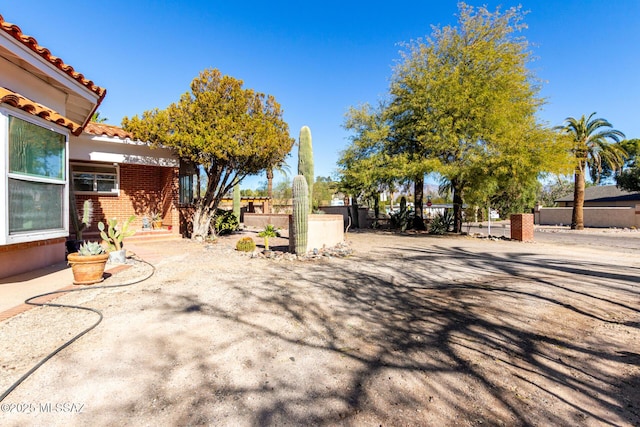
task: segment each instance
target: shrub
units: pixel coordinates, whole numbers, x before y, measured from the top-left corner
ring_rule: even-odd
[[[429,233],[432,234],[442,235],[449,231],[453,228],[454,222],[453,212],[450,210],[445,210],[444,214],[438,213],[436,217],[433,219],[429,225]]]
[[[244,237],[239,240],[238,241],[236,245],[236,250],[244,252],[252,252],[256,249],[256,245],[254,241],[251,237]]]
[[[234,215],[233,211],[218,210],[215,217],[214,224],[215,230],[217,235],[223,235],[230,234],[235,231],[239,229],[239,223],[238,218]]]

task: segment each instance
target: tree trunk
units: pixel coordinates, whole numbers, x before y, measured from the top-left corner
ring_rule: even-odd
[[[352,214],[352,222],[353,228],[360,228],[358,210],[359,210],[357,202],[355,198],[352,198],[352,204],[351,208]]]
[[[462,229],[462,217],[463,197],[462,192],[463,192],[461,183],[457,180],[452,180],[451,183],[453,191],[453,200],[454,222],[454,233],[461,233]]]
[[[380,195],[379,193],[375,193],[374,198],[374,227],[378,227],[378,220],[380,212]]]
[[[269,199],[269,203],[267,204],[267,208],[265,213],[270,214],[271,212],[271,208],[273,201],[273,179],[274,175],[273,173],[273,169],[269,168],[266,172],[267,182],[267,195]]]
[[[415,180],[414,185],[414,204],[415,212],[413,228],[416,230],[425,230],[423,210],[423,203],[424,181],[424,175],[420,174]]]
[[[574,196],[572,216],[571,229],[580,230],[584,230],[584,219],[583,215],[584,197],[585,189],[584,162],[581,162],[575,170],[574,179]]]
[[[195,211],[193,217],[193,230],[191,238],[198,241],[202,241],[208,237],[210,233],[210,229],[212,217],[211,212],[204,206],[198,206]]]

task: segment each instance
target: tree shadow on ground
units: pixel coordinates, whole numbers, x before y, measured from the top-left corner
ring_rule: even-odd
[[[164,303],[159,307],[147,306],[145,310],[156,310],[160,325],[183,325],[180,334],[166,332],[147,337],[164,355],[149,362],[155,379],[145,385],[145,399],[183,415],[170,421],[183,425],[224,424],[232,420],[249,425],[413,424],[418,425],[453,424],[524,425],[640,425],[640,377],[637,278],[623,265],[563,261],[540,255],[509,252],[501,254],[474,253],[461,247],[431,246],[427,248],[386,248],[383,259],[371,254],[301,266],[294,263],[264,264],[260,276],[218,284],[221,293],[213,300],[196,295],[160,289],[156,298]],[[178,375],[184,365],[196,366],[188,382],[180,382],[180,391],[165,388],[162,384]],[[136,402],[129,410],[133,415],[149,411]],[[619,340],[621,330],[629,339]]]

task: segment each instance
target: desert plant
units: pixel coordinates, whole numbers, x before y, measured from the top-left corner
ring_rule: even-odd
[[[292,239],[292,250],[298,255],[306,254],[308,238],[308,216],[310,207],[309,202],[309,198],[307,182],[304,176],[298,174],[293,181],[293,213],[292,236],[289,237]]]
[[[82,240],[83,231],[89,227],[92,221],[93,215],[93,207],[92,200],[86,199],[83,204],[81,215],[72,215],[72,221],[76,235],[76,240]],[[73,199],[75,208],[75,196]]]
[[[85,242],[79,247],[78,254],[82,256],[88,256],[104,254],[106,252],[103,246],[97,242],[93,242],[89,241],[90,242]]]
[[[157,229],[158,229],[162,228],[162,224],[163,220],[161,213],[157,211],[154,211],[150,212],[149,217],[151,222],[152,228]]]
[[[234,186],[233,193],[233,212],[239,222],[240,222],[241,210],[241,191],[240,186],[241,185],[237,184]]]
[[[313,209],[312,205],[313,201],[312,197],[314,181],[314,167],[312,145],[312,139],[310,129],[308,126],[302,126],[299,137],[298,164],[298,174],[304,176],[307,182],[309,210]]]
[[[120,225],[116,217],[107,221],[107,228],[105,231],[105,225],[102,221],[97,224],[100,231],[100,235],[103,240],[106,241],[111,251],[117,251],[122,250],[123,246],[122,245],[124,238],[131,236],[135,234],[135,230],[128,229],[132,222],[136,219],[136,215],[132,215]]]
[[[236,250],[244,252],[252,252],[256,249],[256,245],[254,241],[251,237],[242,237],[236,244]]]
[[[400,210],[396,213],[391,213],[391,222],[393,227],[404,231],[412,224],[414,219],[415,213],[408,210],[407,205],[406,198],[402,197],[400,201]]]
[[[278,237],[279,235],[278,229],[273,225],[269,224],[265,226],[265,227],[258,235],[259,237],[263,237],[264,241],[265,251],[269,251],[269,241],[268,239],[272,237]]]
[[[230,211],[219,209],[216,213],[214,224],[216,234],[221,235],[225,235],[230,234],[238,229],[239,223],[238,219],[232,211]]]
[[[432,234],[442,235],[454,228],[454,216],[452,210],[445,210],[444,214],[439,212],[429,225],[429,233]]]

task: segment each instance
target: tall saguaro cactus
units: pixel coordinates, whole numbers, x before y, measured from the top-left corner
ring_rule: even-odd
[[[239,222],[240,222],[241,210],[241,201],[240,184],[236,184],[233,189],[233,212]]]
[[[314,179],[314,166],[313,161],[312,140],[310,128],[307,126],[302,126],[299,137],[298,164],[298,174],[304,176],[307,182],[309,205],[309,209],[312,210],[313,198],[312,198]]]
[[[292,194],[293,192],[293,218],[290,248],[297,255],[301,255],[305,254],[307,250],[308,234],[309,195],[306,178],[301,175],[294,176]]]

